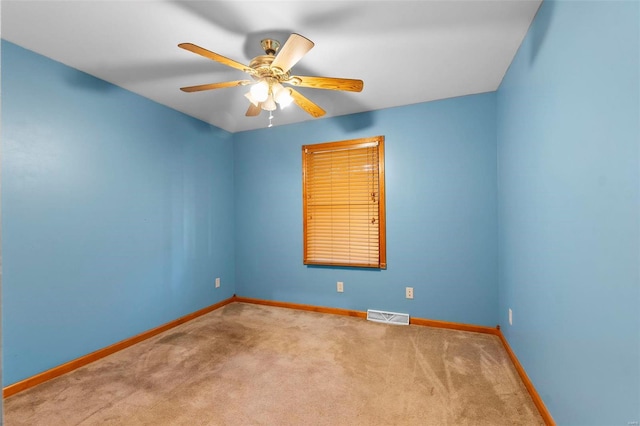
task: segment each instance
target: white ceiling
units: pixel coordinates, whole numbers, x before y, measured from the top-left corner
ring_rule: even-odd
[[[2,38],[231,132],[267,127],[268,115],[264,110],[258,117],[244,117],[249,103],[243,95],[248,88],[236,87],[196,93],[183,93],[179,87],[247,78],[247,74],[176,47],[180,42],[190,42],[245,64],[253,57],[264,53],[259,46],[262,38],[275,38],[284,43],[290,33],[296,32],[314,41],[316,46],[292,69],[292,74],[363,79],[364,91],[356,93],[300,88],[300,92],[327,111],[327,117],[379,109],[496,90],[523,39],[542,0],[402,1],[183,1],[5,1],[1,3],[1,32]],[[314,119],[293,105],[275,113],[274,126]]]

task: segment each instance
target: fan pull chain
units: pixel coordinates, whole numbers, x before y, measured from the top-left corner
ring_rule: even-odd
[[[268,118],[269,118],[269,124],[268,126],[269,128],[273,126],[272,119],[274,118],[272,113],[270,110],[270,113],[268,114],[270,114]]]

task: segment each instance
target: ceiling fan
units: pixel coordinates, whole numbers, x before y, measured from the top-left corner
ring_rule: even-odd
[[[360,92],[363,88],[363,80],[325,77],[291,75],[290,70],[315,44],[301,35],[292,33],[280,50],[280,43],[273,39],[263,39],[260,44],[266,54],[257,56],[251,60],[248,66],[203,48],[191,43],[182,43],[177,46],[187,50],[249,74],[253,80],[239,80],[184,87],[180,90],[189,93],[231,87],[251,85],[250,91],[245,96],[251,103],[245,115],[250,116],[258,116],[262,109],[270,112],[276,109],[276,104],[283,108],[293,102],[313,117],[321,117],[326,113],[322,108],[291,87],[285,87],[282,83],[294,86],[321,89]]]

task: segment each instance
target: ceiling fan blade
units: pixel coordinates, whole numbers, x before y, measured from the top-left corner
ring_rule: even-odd
[[[275,58],[271,65],[273,67],[278,67],[284,72],[286,72],[302,58],[314,45],[312,41],[294,32],[288,39]]]
[[[320,107],[305,97],[299,92],[295,90],[290,88],[290,93],[294,101],[298,106],[309,114],[316,118],[325,115],[326,112]]]
[[[192,52],[213,60],[228,66],[247,72],[251,69],[247,66],[238,62],[203,48],[191,43],[182,43],[177,45],[179,47]]]
[[[326,77],[296,76],[292,76],[289,83],[299,87],[306,87],[318,89],[335,90],[358,92],[362,91],[364,85],[363,80]]]
[[[232,81],[217,83],[206,84],[193,86],[183,87],[179,89],[188,93],[208,90],[239,86],[246,85],[252,82],[248,80],[235,80],[237,81]]]
[[[251,116],[255,116],[259,115],[261,111],[261,107],[262,103],[259,103],[257,106],[252,103],[250,103],[249,107],[245,115],[249,117]]]

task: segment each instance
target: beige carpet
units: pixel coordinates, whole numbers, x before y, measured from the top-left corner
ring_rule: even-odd
[[[357,318],[238,303],[233,303],[92,364],[11,397],[5,400],[5,424],[10,425],[357,425],[533,425],[544,424],[497,336],[417,326],[398,326],[373,323]]]

